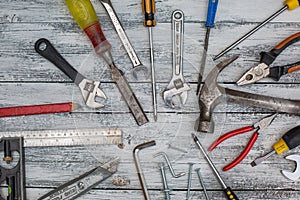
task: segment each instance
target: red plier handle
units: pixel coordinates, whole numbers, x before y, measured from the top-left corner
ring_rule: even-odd
[[[241,153],[238,157],[229,164],[223,168],[223,171],[226,171],[231,169],[241,162],[246,156],[249,152],[253,146],[257,139],[259,134],[255,131],[252,136],[244,150]],[[245,127],[231,131],[223,135],[219,138],[210,146],[208,150],[211,151],[218,145],[227,139],[236,135],[237,135],[254,130],[254,127],[252,126],[247,126]]]

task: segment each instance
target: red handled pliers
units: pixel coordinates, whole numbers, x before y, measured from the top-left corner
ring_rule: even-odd
[[[233,161],[222,169],[225,171],[229,170],[234,167],[242,161],[246,156],[249,152],[253,146],[257,139],[259,134],[258,131],[261,130],[262,130],[270,125],[277,114],[277,113],[270,116],[264,118],[259,121],[253,125],[252,126],[248,126],[231,131],[227,133],[226,133],[220,137],[210,146],[208,150],[211,151],[218,145],[227,139],[233,137],[233,136],[248,132],[254,130],[255,130],[250,140],[245,148],[241,154]]]

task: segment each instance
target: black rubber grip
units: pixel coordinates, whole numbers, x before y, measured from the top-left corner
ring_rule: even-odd
[[[274,61],[279,54],[289,46],[299,41],[300,39],[300,32],[297,33],[287,38],[280,43],[269,52],[262,52],[260,53],[261,57],[260,62],[269,65],[274,62]]]
[[[298,126],[288,131],[282,138],[285,142],[289,148],[290,149],[292,149],[300,145],[300,126]]]
[[[62,71],[77,85],[84,79],[85,79],[85,77],[81,75],[78,71],[65,60],[62,56],[53,46],[50,42],[50,41],[44,38],[40,38],[42,39],[37,40],[35,44],[35,51],[48,60],[52,63]]]
[[[281,78],[280,77],[288,73],[289,73],[289,69],[294,68],[292,67],[298,66],[300,65],[300,61],[295,63],[285,65],[283,66],[275,66],[270,68],[270,73],[268,77],[273,79],[277,81]]]
[[[228,200],[239,200],[235,193],[234,193],[230,187],[227,187],[227,188],[223,190]]]

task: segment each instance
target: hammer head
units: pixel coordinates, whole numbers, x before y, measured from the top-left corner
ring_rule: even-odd
[[[197,120],[196,123],[196,131],[203,132],[213,132],[214,130],[214,123],[212,117],[212,113],[216,105],[225,101],[224,92],[224,88],[217,83],[217,78],[219,74],[224,68],[230,64],[239,57],[237,56],[239,55],[235,55],[221,62],[213,68],[209,74],[208,75],[202,88],[199,96],[200,116]]]

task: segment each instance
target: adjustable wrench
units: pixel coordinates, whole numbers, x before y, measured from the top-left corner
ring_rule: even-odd
[[[133,66],[133,70],[132,73],[133,77],[137,80],[138,78],[137,73],[142,72],[144,72],[139,74],[145,77],[149,76],[148,68],[142,64],[137,55],[129,40],[129,39],[124,29],[121,24],[119,19],[114,9],[110,0],[99,0],[105,9],[110,18],[119,37],[131,61]]]
[[[37,40],[35,44],[35,48],[36,52],[51,62],[68,76],[79,87],[83,96],[85,102],[87,106],[94,108],[100,108],[104,107],[104,105],[100,103],[96,102],[96,96],[102,98],[106,99],[106,96],[103,91],[99,88],[101,82],[89,80],[87,79],[69,64],[61,55],[52,45],[47,39],[42,38],[38,40]]]
[[[185,103],[187,99],[187,91],[191,89],[190,88],[186,82],[184,81],[182,72],[183,58],[182,59],[183,51],[183,31],[184,33],[183,26],[183,22],[184,15],[182,11],[180,10],[175,10],[172,15],[172,27],[173,33],[172,31],[173,49],[173,76],[169,84],[163,93],[163,98],[165,102],[169,107],[174,108],[175,106],[172,100],[172,96],[179,95],[182,104],[186,104]]]

